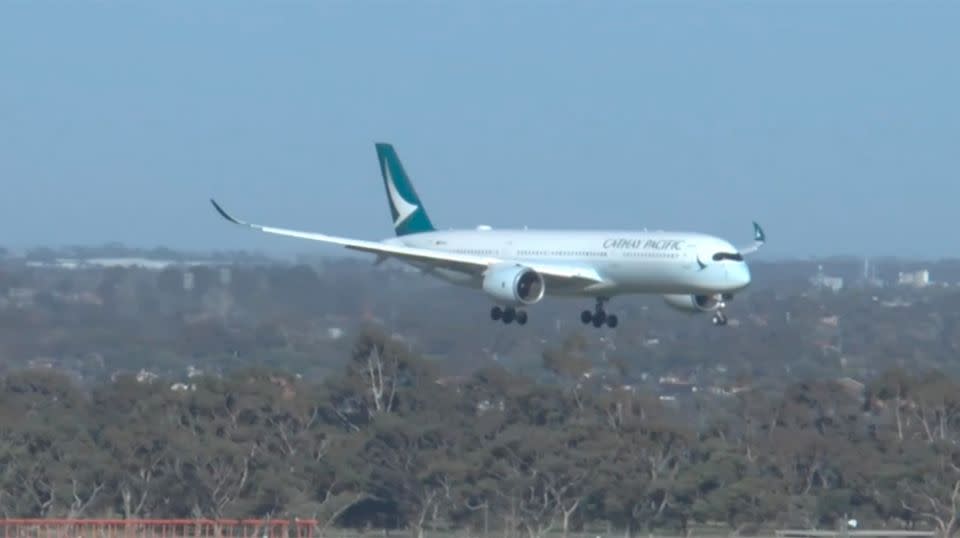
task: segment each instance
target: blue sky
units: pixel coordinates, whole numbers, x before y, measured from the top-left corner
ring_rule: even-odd
[[[8,246],[122,243],[138,246],[340,252],[327,247],[246,232],[217,219],[206,199],[214,195],[230,210],[252,221],[364,238],[386,237],[392,229],[372,143],[393,141],[435,224],[445,228],[488,224],[499,227],[661,228],[713,232],[737,242],[750,242],[750,220],[760,220],[771,239],[766,255],[777,257],[842,254],[960,257],[956,217],[960,186],[960,4],[914,2],[655,2],[169,2],[3,3],[0,7],[0,186],[0,243]]]

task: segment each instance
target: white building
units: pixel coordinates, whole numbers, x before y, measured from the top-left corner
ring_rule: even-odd
[[[822,265],[819,265],[817,274],[810,278],[811,285],[812,285],[816,288],[826,288],[836,292],[840,291],[843,287],[844,283],[843,278],[830,276],[826,275],[823,271]]]
[[[927,287],[930,283],[929,271],[925,269],[911,272],[900,272],[898,275],[898,283],[901,285],[917,287]]]

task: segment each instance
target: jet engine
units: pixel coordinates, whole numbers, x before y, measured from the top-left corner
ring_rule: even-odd
[[[672,307],[685,312],[707,312],[716,310],[722,306],[723,298],[720,294],[714,295],[664,295],[665,302]]]
[[[483,277],[482,289],[500,303],[504,305],[528,305],[536,303],[543,298],[545,291],[545,283],[543,277],[531,268],[515,265],[500,265],[489,268]]]

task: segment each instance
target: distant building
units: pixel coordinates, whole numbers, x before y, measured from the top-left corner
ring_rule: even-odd
[[[10,305],[19,308],[26,308],[34,306],[34,300],[36,296],[36,290],[29,288],[10,288],[7,293]]]
[[[829,289],[834,292],[838,292],[843,288],[844,282],[843,278],[839,277],[829,276],[824,273],[822,265],[819,265],[817,274],[810,278],[810,282],[813,287],[820,289]]]
[[[159,378],[158,375],[145,369],[141,369],[136,376],[136,380],[141,383],[150,383]]]
[[[505,403],[503,399],[493,402],[487,399],[481,401],[476,404],[476,411],[479,416],[487,412],[492,411],[501,411],[501,412],[505,410]]]
[[[911,272],[900,272],[898,275],[898,284],[903,286],[924,287],[928,286],[930,283],[929,271],[925,269]]]
[[[715,396],[726,397],[730,397],[751,390],[750,384],[732,384],[730,385],[718,385],[707,388],[707,392]]]
[[[862,397],[865,392],[865,384],[849,377],[843,377],[836,380],[836,383],[843,389],[848,392],[851,396]]]
[[[229,286],[232,281],[232,273],[231,268],[227,267],[221,267],[219,272],[220,280],[220,284],[223,286]]]
[[[52,262],[31,260],[26,262],[26,267],[37,268],[47,268],[70,269],[77,269],[81,267],[81,262],[77,260],[62,259],[58,259]]]
[[[659,382],[659,392],[662,400],[675,400],[677,396],[693,393],[697,392],[697,387],[690,379],[682,379],[677,376],[670,375],[660,377]]]
[[[822,317],[820,321],[822,324],[834,327],[837,327],[839,324],[839,317],[836,315],[831,315],[833,316]]]
[[[870,259],[865,257],[864,261],[863,272],[860,284],[865,287],[874,287],[876,288],[885,286],[882,280],[878,277],[878,269],[876,265],[870,263]]]
[[[224,264],[215,261],[205,260],[195,260],[181,261],[165,259],[157,259],[137,257],[119,257],[117,258],[89,258],[85,259],[73,258],[58,258],[52,261],[43,261],[31,260],[26,263],[27,267],[42,268],[69,269],[100,268],[136,268],[157,271],[176,266],[190,267],[195,266],[215,266]]]

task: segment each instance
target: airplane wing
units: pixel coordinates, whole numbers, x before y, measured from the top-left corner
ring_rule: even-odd
[[[388,256],[408,261],[426,263],[433,267],[449,269],[470,274],[482,274],[491,265],[511,261],[492,257],[478,256],[447,252],[338,237],[329,235],[266,226],[246,222],[235,218],[229,214],[215,201],[211,199],[211,203],[220,215],[230,222],[267,233],[340,245],[353,250],[377,254],[378,263]],[[603,279],[593,268],[549,264],[524,262],[524,265],[551,279],[559,279],[567,282],[578,281],[584,285],[604,283]]]
[[[753,222],[754,232],[754,242],[752,245],[739,249],[740,254],[750,254],[756,251],[765,244],[766,240],[765,233],[757,222]]]

